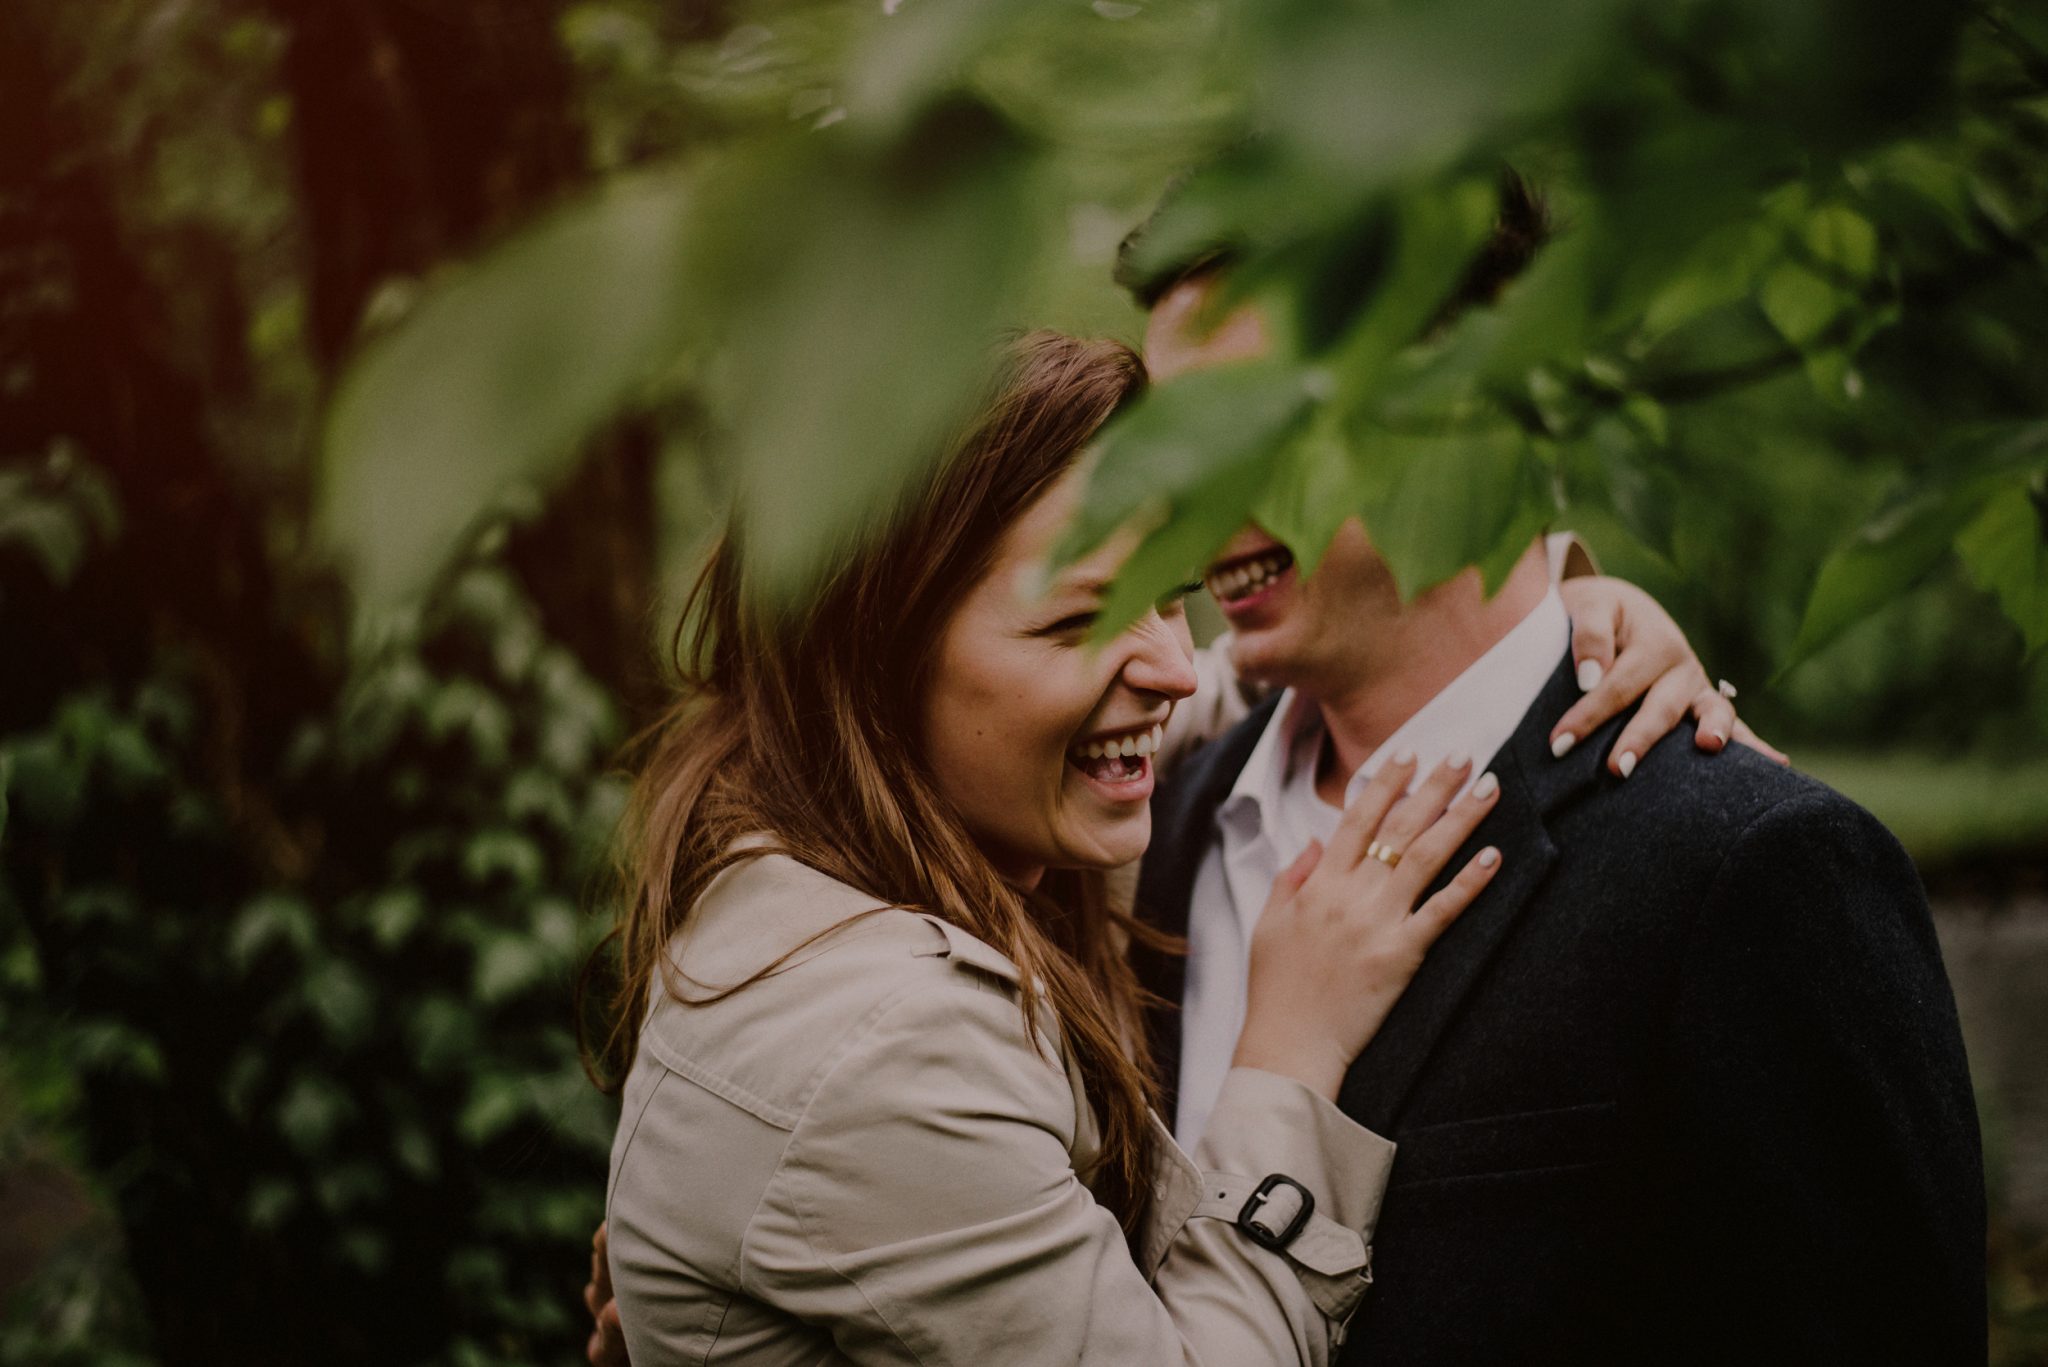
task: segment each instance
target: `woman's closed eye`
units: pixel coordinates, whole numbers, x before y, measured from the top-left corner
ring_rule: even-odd
[[[1058,636],[1087,631],[1093,627],[1099,616],[1098,611],[1090,610],[1083,612],[1077,612],[1060,618],[1039,629],[1035,634],[1043,636]]]

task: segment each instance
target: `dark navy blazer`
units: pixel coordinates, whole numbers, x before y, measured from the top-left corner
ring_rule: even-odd
[[[1957,1017],[1918,874],[1896,840],[1868,813],[1826,787],[1737,746],[1716,757],[1695,750],[1689,725],[1654,748],[1625,782],[1604,769],[1620,719],[1553,760],[1548,729],[1578,695],[1567,657],[1493,764],[1504,794],[1453,869],[1486,842],[1504,853],[1497,879],[1447,932],[1341,1088],[1341,1107],[1400,1146],[1375,1241],[1374,1283],[1340,1358],[1362,1367],[1620,1363],[1981,1364],[1986,1360],[1984,1194],[1979,1134]],[[1159,928],[1184,935],[1196,868],[1213,838],[1213,819],[1274,709],[1272,701],[1189,761],[1154,800],[1154,840],[1142,870],[1138,907]],[[1155,1012],[1151,1039],[1170,1093],[1180,1056],[1177,1010]],[[1140,977],[1171,1004],[1181,999],[1182,961],[1141,951]]]

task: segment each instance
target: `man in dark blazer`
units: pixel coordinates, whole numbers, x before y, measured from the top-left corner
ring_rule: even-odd
[[[1408,993],[1346,1078],[1339,1105],[1400,1147],[1374,1244],[1374,1284],[1340,1359],[1364,1367],[1625,1363],[1980,1364],[1986,1359],[1983,1189],[1979,1138],[1957,1016],[1917,873],[1893,836],[1852,801],[1739,745],[1713,756],[1674,740],[1639,756],[1616,748],[1625,717],[1585,736],[1553,740],[1553,727],[1581,692],[1565,642],[1549,638],[1551,669],[1505,695],[1520,712],[1494,718],[1501,801],[1450,868],[1487,843],[1504,855],[1497,880],[1437,944]],[[1240,672],[1287,689],[1184,765],[1159,795],[1138,894],[1139,912],[1169,933],[1200,931],[1203,898],[1224,897],[1249,770],[1296,746],[1317,793],[1331,805],[1406,721],[1498,654],[1524,617],[1468,585],[1403,604],[1355,522],[1307,579],[1255,528],[1233,542],[1211,575],[1232,615]],[[1155,376],[1257,354],[1266,342],[1255,304],[1207,325],[1214,271],[1186,276],[1158,293],[1146,348]],[[1166,1009],[1152,1023],[1170,1116],[1199,1127],[1200,1110],[1172,1092],[1202,1085],[1196,1021]],[[1169,1003],[1242,967],[1205,960],[1198,932],[1195,961],[1145,954],[1140,971]]]

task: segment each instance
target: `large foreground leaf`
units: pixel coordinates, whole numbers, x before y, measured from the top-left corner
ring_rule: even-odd
[[[569,467],[581,439],[678,350],[685,329],[682,291],[689,183],[675,171],[630,176],[523,232],[431,294],[394,331],[372,344],[347,373],[331,408],[325,439],[320,515],[323,530],[353,571],[358,592],[368,605],[385,605],[417,596],[468,527],[512,485],[547,482]]]

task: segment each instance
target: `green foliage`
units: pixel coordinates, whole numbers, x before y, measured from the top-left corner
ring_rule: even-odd
[[[1695,492],[1671,450],[1706,403],[1743,388],[1770,387],[1782,413],[1801,403],[1864,465],[1893,472],[1909,501],[1929,495],[1967,455],[1929,440],[1944,427],[2039,420],[2040,310],[2048,199],[2039,153],[2048,119],[2038,25],[2029,15],[1922,0],[1798,10],[1740,0],[1661,6],[1590,0],[1535,10],[1495,0],[1348,7],[1296,2],[1157,16],[1020,3],[969,8],[918,6],[858,22],[818,5],[789,27],[809,35],[783,87],[748,77],[755,123],[780,87],[815,128],[735,141],[711,157],[707,174],[729,188],[676,206],[698,248],[648,288],[677,300],[722,422],[771,594],[800,592],[812,564],[885,510],[971,393],[981,346],[1065,248],[1027,212],[1095,142],[1182,150],[1200,164],[1133,248],[1137,273],[1155,273],[1219,243],[1234,249],[1234,297],[1257,299],[1287,324],[1278,363],[1238,382],[1180,380],[1157,387],[1109,436],[1069,554],[1126,525],[1145,536],[1102,629],[1141,611],[1252,516],[1312,564],[1343,517],[1359,514],[1410,593],[1474,564],[1495,577],[1528,531],[1565,516],[1619,555],[1689,572],[1669,509]],[[1956,551],[2036,643],[2048,630],[2019,492],[1927,521],[1915,535],[1857,534],[1821,574],[1806,626],[1780,660],[1799,660]],[[1445,322],[1439,312],[1491,225],[1498,166],[1528,170],[1552,198],[1565,232],[1498,302]],[[1882,396],[1862,360],[1877,339],[1906,354],[1954,343],[1962,332],[2000,380],[1967,393],[1952,374],[1887,373]],[[571,385],[532,386],[491,420],[556,434],[576,425]],[[1305,387],[1301,408],[1215,417],[1227,384]],[[545,297],[550,283],[499,261],[493,290]],[[1090,52],[1079,77],[1056,76],[1048,53]],[[1970,312],[1999,290],[2011,303],[1992,324]],[[329,448],[337,470],[365,462],[346,439]],[[1809,381],[1803,401],[1771,384],[1789,370]],[[517,463],[503,451],[477,466],[501,480]],[[355,402],[409,411],[363,384]]]
[[[620,792],[602,768],[620,733],[611,700],[542,632],[510,575],[484,558],[457,568],[411,629],[360,668],[325,713],[306,716],[273,783],[285,806],[264,818],[275,845],[246,844],[210,773],[198,674],[189,660],[162,658],[139,683],[69,694],[43,725],[0,737],[9,819],[0,859],[0,1006],[11,1048],[47,1058],[69,1085],[43,1094],[37,1126],[59,1135],[93,1117],[82,1140],[116,1207],[153,1212],[127,1222],[142,1297],[183,1297],[182,1279],[203,1276],[252,1306],[246,1332],[273,1341],[278,1360],[522,1363],[558,1357],[581,1313],[573,1292],[601,1206],[613,1107],[585,1081],[569,1034],[571,982],[593,932],[576,908],[616,815]],[[66,1361],[62,1326],[20,1323],[18,1361]],[[57,1259],[37,1285],[54,1297],[70,1263]]]

